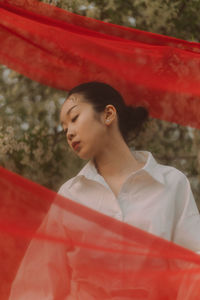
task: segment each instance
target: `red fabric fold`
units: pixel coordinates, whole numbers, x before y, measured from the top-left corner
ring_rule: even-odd
[[[198,300],[200,291],[200,256],[179,246],[97,212],[63,197],[11,172],[0,168],[0,184],[1,204],[0,215],[1,219],[0,226],[0,235],[1,295],[2,300],[10,299],[14,300],[79,299],[84,300],[93,299],[98,300],[103,299],[126,300],[130,299],[151,300],[169,300],[173,299],[180,300]]]
[[[32,79],[57,88],[67,90],[80,83],[95,80],[103,81],[118,89],[124,97],[127,104],[136,105],[144,105],[148,107],[152,117],[200,128],[199,114],[200,88],[200,47],[199,43],[193,43],[169,37],[137,30],[103,22],[77,15],[49,5],[33,0],[0,0],[0,62]]]

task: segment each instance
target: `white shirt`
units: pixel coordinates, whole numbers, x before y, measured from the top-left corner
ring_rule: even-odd
[[[184,174],[172,167],[162,165],[157,163],[151,154],[147,152],[137,151],[132,154],[140,161],[145,162],[144,167],[137,171],[130,174],[123,184],[117,198],[105,181],[103,177],[99,175],[92,160],[88,162],[79,173],[61,186],[58,193],[66,197],[107,215],[175,243],[196,252],[200,251],[200,216],[192,194],[188,180]],[[106,273],[102,276],[101,272],[93,273],[92,268],[89,273],[87,267],[97,265],[100,269],[106,266],[128,267],[132,270],[147,260],[145,255],[135,256],[132,261],[128,261],[128,266],[120,255],[107,253],[81,247],[68,243],[58,243],[35,239],[30,243],[13,283],[9,300],[50,300],[61,299],[65,300],[124,299],[136,299],[136,296],[131,298],[123,297],[119,281],[115,277],[107,279]],[[116,248],[124,245],[116,242],[119,236],[108,226],[107,232],[103,225],[93,221],[94,212],[91,213],[92,217],[91,223],[84,213],[83,206],[77,208],[77,213],[70,210],[71,201],[62,207],[62,201],[67,202],[64,198],[60,197],[61,202],[56,205],[52,205],[38,232],[52,236],[52,234],[64,241],[68,240],[69,230],[71,235],[87,245],[94,241],[94,245],[107,246]],[[143,281],[148,280],[141,288],[149,293],[157,290],[151,281],[151,276],[146,276]],[[125,294],[127,288],[137,292],[137,282],[136,278],[131,282],[126,282],[124,288]],[[186,294],[187,285],[183,284],[184,290],[180,289],[180,297],[175,300],[183,299],[182,294]],[[146,243],[148,248],[148,236],[142,239],[142,245]],[[134,236],[126,241],[135,241],[137,234],[134,230]],[[93,295],[97,292],[102,291],[102,296],[99,298]],[[113,292],[122,296],[117,298],[110,296]],[[79,214],[79,210],[83,210],[83,218]],[[139,239],[142,233],[139,232]],[[152,245],[152,239],[149,244]]]
[[[145,162],[144,167],[137,171],[130,174],[123,184],[117,198],[114,194],[102,176],[98,173],[92,160],[87,163],[79,173],[61,186],[58,193],[68,198],[70,191],[70,199],[76,201],[93,209],[148,232],[180,245],[193,251],[200,252],[200,215],[191,191],[190,184],[186,176],[174,167],[162,165],[156,162],[151,153],[144,151],[134,151],[132,153],[138,161]]]

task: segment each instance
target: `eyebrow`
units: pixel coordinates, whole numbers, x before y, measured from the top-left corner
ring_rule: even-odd
[[[68,116],[73,108],[77,107],[77,105],[74,105],[74,106],[70,108],[66,114]],[[61,126],[63,123],[64,122],[61,122]]]
[[[69,114],[73,108],[77,106],[76,104],[75,106],[71,107],[67,113],[66,114],[66,115],[70,115]]]

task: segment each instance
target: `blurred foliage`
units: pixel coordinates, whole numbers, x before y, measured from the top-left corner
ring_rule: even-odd
[[[59,112],[61,105],[66,97],[66,93],[40,84],[30,80],[4,66],[0,66],[0,164],[5,167],[45,186],[52,189],[57,190],[62,183],[76,174],[85,163],[73,154],[68,147],[59,122]],[[191,41],[198,41],[200,25],[199,16],[200,1],[194,0],[189,1],[181,0],[177,1],[163,0],[146,0],[142,1],[136,0],[46,0],[42,1],[78,14],[117,24],[184,39]],[[152,152],[160,162],[177,167],[189,177],[196,200],[200,208],[200,180],[200,131],[187,127],[182,127],[178,125],[151,119],[146,128],[137,139],[131,141],[130,146],[140,150],[144,149]]]

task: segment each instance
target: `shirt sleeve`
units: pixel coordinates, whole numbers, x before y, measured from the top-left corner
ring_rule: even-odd
[[[59,241],[67,241],[66,229],[62,223],[62,209],[53,203],[42,224],[37,232],[38,234],[42,234],[44,238],[40,239],[35,238],[31,241],[23,259],[11,288],[9,300],[50,300],[65,299],[70,292],[70,278],[71,271],[68,264],[67,251],[71,247],[70,242],[65,244]],[[56,237],[57,240],[44,239],[45,236]]]
[[[177,207],[179,216],[178,220],[175,227],[174,236],[174,242],[199,254],[200,254],[200,215],[195,201],[191,189],[190,184],[187,178],[184,175],[179,186],[179,191],[177,191],[177,195],[176,200],[178,203]]]

